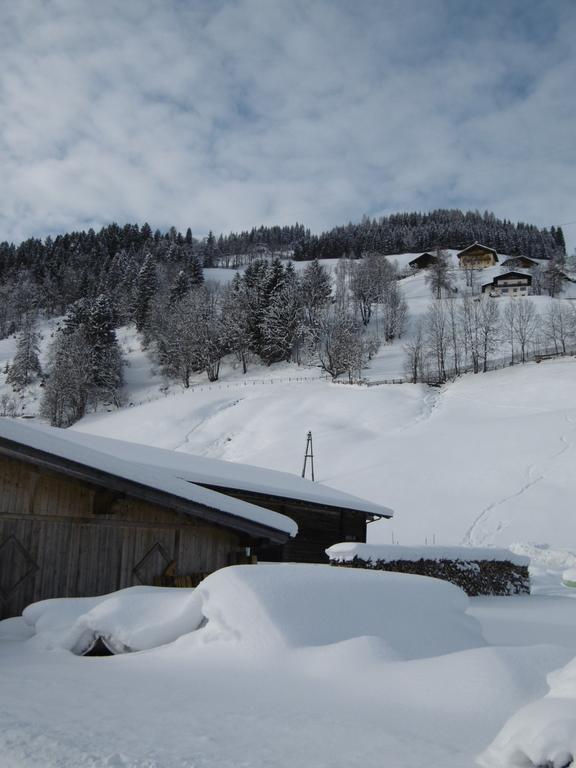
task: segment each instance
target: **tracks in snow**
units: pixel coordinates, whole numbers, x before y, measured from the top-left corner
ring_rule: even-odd
[[[468,545],[482,545],[491,534],[497,533],[506,526],[506,522],[499,519],[491,532],[477,533],[492,511],[504,505],[509,501],[524,494],[546,477],[546,472],[542,471],[534,478],[534,464],[529,464],[526,469],[526,481],[517,491],[487,505],[477,516],[467,530],[463,538],[463,544]],[[561,434],[559,438],[562,444],[561,448],[546,459],[545,463],[553,462],[573,447],[574,443],[565,434]],[[564,420],[570,427],[570,432],[573,432],[576,421],[576,415],[571,418],[568,413],[564,413]]]

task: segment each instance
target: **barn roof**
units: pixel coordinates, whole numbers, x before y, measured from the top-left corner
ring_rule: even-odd
[[[243,491],[256,495],[273,497],[340,510],[357,512],[376,517],[393,517],[393,511],[386,507],[293,474],[239,463],[209,458],[182,452],[152,447],[89,434],[73,430],[65,430],[66,437],[82,445],[90,445],[118,457],[129,457],[140,464],[164,469],[186,481],[213,488]]]
[[[18,420],[0,418],[0,454],[15,458],[137,498],[171,508],[179,513],[193,516],[211,523],[281,543],[298,532],[298,525],[287,516],[206,488],[181,478],[162,467],[139,462],[136,457],[122,456],[117,453],[106,451],[103,444],[91,445],[90,440],[78,441],[71,439],[69,430],[25,424]]]
[[[69,430],[63,430],[36,424],[25,424],[19,420],[0,418],[0,454],[16,454],[21,458],[37,462],[49,467],[96,482],[111,487],[113,477],[130,483],[133,496],[138,488],[147,489],[170,499],[170,505],[180,511],[253,534],[277,540],[296,535],[298,525],[289,517],[265,508],[265,498],[287,499],[298,505],[357,512],[372,517],[391,517],[393,513],[390,509],[291,474],[121,441]],[[244,491],[257,501],[255,505],[226,495],[227,491]]]

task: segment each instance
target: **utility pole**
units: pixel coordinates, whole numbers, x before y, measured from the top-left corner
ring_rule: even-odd
[[[308,430],[307,437],[306,448],[305,452],[304,463],[302,473],[302,477],[305,478],[308,459],[310,459],[311,473],[311,478],[313,482],[315,481],[314,470],[314,457],[313,453],[312,432]]]

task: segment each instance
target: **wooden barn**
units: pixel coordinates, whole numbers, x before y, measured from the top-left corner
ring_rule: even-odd
[[[461,268],[470,269],[480,269],[493,266],[499,261],[497,253],[494,249],[487,247],[476,242],[456,254]]]
[[[138,584],[193,586],[208,573],[227,565],[259,559],[326,562],[325,548],[339,541],[365,541],[367,521],[393,515],[388,509],[292,475],[87,435],[0,418],[0,619],[16,615],[30,602],[52,597],[97,595]]]
[[[437,256],[429,252],[425,252],[413,259],[409,262],[409,266],[413,269],[427,269],[431,267],[437,260]]]

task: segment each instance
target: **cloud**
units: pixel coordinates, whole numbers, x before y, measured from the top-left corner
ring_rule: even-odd
[[[0,239],[13,239],[117,221],[149,221],[153,227],[191,226],[196,234],[299,220],[316,230],[368,214],[449,206],[493,209],[499,215],[546,225],[575,220],[576,101],[570,96],[576,74],[576,9],[569,0],[533,3],[522,0],[462,4],[453,0],[364,0],[166,0],[20,0],[1,10],[0,151],[3,204],[0,213]]]

